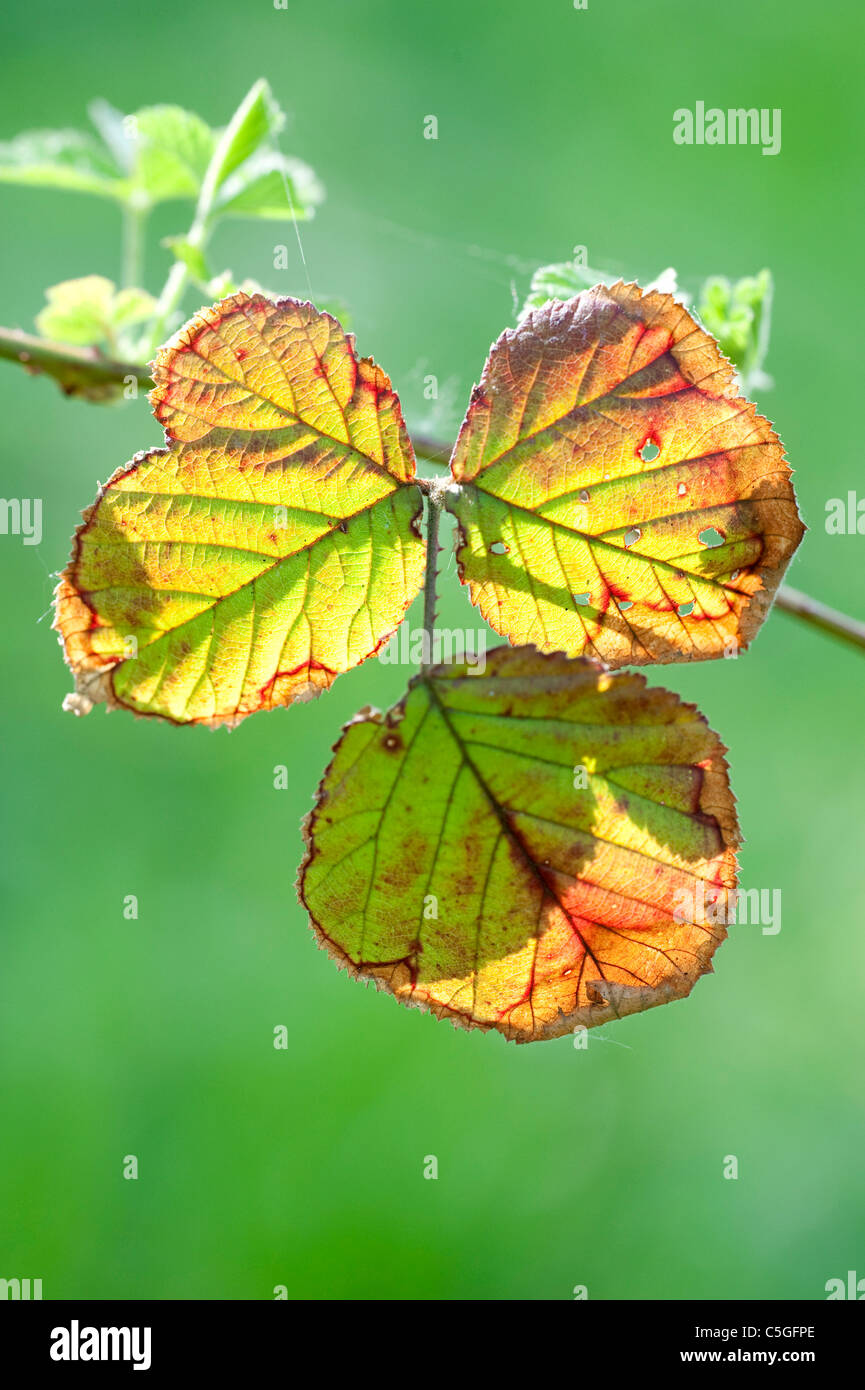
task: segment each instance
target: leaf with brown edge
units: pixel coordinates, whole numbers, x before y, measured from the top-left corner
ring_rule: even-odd
[[[169,447],[139,454],[107,483],[76,533],[72,558],[57,587],[55,622],[77,685],[66,706],[84,713],[97,701],[182,723],[235,724],[246,715],[318,694],[339,675],[374,653],[392,633],[421,586],[426,548],[418,530],[423,497],[414,481],[415,463],[399,403],[384,372],[370,358],[357,359],[353,342],[334,318],[307,304],[238,293],[197,314],[157,355],[151,401]]]
[[[404,699],[385,715],[367,709],[345,728],[307,824],[307,851],[298,888],[318,940],[348,972],[461,1026],[494,1029],[520,1042],[551,1038],[683,997],[711,966],[735,892],[738,828],[722,745],[697,711],[669,692],[649,688],[640,674],[610,674],[594,661],[502,647],[490,653],[483,675],[467,665],[438,666],[413,680]]]
[[[600,658],[610,666],[710,658],[744,648],[759,628],[803,531],[782,446],[770,424],[739,394],[733,370],[712,339],[673,297],[621,283],[584,292],[567,302],[549,301],[494,344],[454,448],[450,466],[456,483],[446,503],[459,522],[458,567],[473,601],[496,630],[513,642]]]

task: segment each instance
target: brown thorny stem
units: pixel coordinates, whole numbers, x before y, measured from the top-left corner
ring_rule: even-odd
[[[145,389],[153,385],[149,365],[118,362],[104,356],[94,349],[75,348],[51,342],[17,330],[0,328],[0,358],[20,363],[32,374],[46,374],[55,379],[66,394],[96,397],[135,383]],[[786,585],[781,585],[775,596],[775,606],[841,641],[865,651],[865,622],[850,617]],[[428,645],[425,656],[432,656],[435,615],[438,548],[438,529],[447,479],[417,480],[427,497],[428,548],[424,592],[424,628]],[[439,441],[416,435],[413,442],[416,453],[434,463],[446,467],[451,455],[451,447]]]

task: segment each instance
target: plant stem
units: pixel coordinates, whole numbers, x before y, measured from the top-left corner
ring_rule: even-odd
[[[426,563],[424,587],[424,636],[422,673],[433,665],[436,610],[437,595],[436,595],[439,547],[438,538],[439,525],[443,503],[444,483],[435,479],[426,490],[427,507],[426,524]]]
[[[184,263],[177,260],[172,266],[159,298],[146,348],[148,355],[154,354],[164,337],[167,322],[179,304],[186,286],[189,271]]]
[[[837,638],[865,650],[865,624],[823,604],[800,591],[783,585],[776,594],[775,605],[784,611],[800,618],[827,633]]]
[[[122,288],[128,288],[141,285],[143,262],[144,233],[148,210],[126,203],[123,209]]]
[[[116,361],[101,356],[95,349],[81,348],[60,344],[16,330],[0,328],[0,358],[20,363],[31,374],[45,374],[55,379],[66,394],[102,399],[113,394],[131,377],[140,385],[149,389],[153,384],[148,366]]]
[[[166,326],[180,303],[190,275],[188,265],[178,258],[172,266],[158,300],[146,348],[148,355],[154,354],[166,336]],[[202,185],[193,222],[184,240],[194,249],[203,252],[211,231],[210,221],[217,185],[215,178],[211,176],[212,161]]]
[[[219,190],[227,176],[248,151],[238,157],[236,146],[251,112],[268,85],[260,80],[253,85],[220,137],[212,154],[203,178],[193,222],[184,240],[196,251],[203,252],[211,232],[214,210]],[[187,262],[177,259],[172,267],[158,301],[147,347],[148,354],[153,354],[163,341],[168,321],[180,303],[190,274]]]
[[[450,446],[423,436],[412,434],[412,442],[415,453],[432,462],[444,467],[448,466],[452,450]]]

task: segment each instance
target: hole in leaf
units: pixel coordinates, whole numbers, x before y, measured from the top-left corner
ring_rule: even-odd
[[[677,609],[677,613],[681,617],[687,616],[691,614],[694,608],[694,601],[680,604]]]
[[[686,485],[682,482],[680,482],[677,491],[679,496],[684,496],[687,490]]]
[[[735,582],[739,578],[741,571],[737,569],[729,576],[731,582]]]
[[[583,504],[589,503],[589,494],[587,490],[581,490],[579,494],[579,501]]]
[[[713,527],[706,527],[699,534],[699,538],[700,542],[708,547],[715,547],[723,544],[725,539],[725,535]]]
[[[621,611],[624,611],[628,609],[633,606],[633,601],[629,600],[617,600],[618,606]]]
[[[625,547],[631,547],[636,541],[640,539],[641,531],[637,526],[628,530],[624,537],[624,543]]]
[[[509,548],[503,541],[497,541],[491,544],[490,549],[491,553],[501,555],[509,553]]]
[[[644,442],[638,452],[639,457],[645,462],[650,462],[655,460],[658,456],[660,452],[659,444],[650,436]]]
[[[589,605],[591,596],[589,592],[578,594],[574,594],[573,597],[576,604],[583,606]]]

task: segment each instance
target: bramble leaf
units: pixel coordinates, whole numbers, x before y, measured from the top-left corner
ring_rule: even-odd
[[[36,327],[41,335],[59,342],[81,345],[94,345],[105,341],[111,306],[115,292],[115,284],[105,277],[94,275],[62,282],[46,289],[47,304],[36,317]]]
[[[191,277],[200,287],[206,285],[212,277],[202,248],[183,236],[172,236],[163,239],[161,244],[171,251],[177,261],[181,261],[186,267]]]
[[[95,140],[76,130],[50,131],[39,130],[24,132],[10,141],[0,143],[0,182],[84,192],[121,200],[128,195],[129,185],[108,154]]]
[[[208,173],[208,178],[214,191],[219,189],[230,175],[261,148],[269,136],[277,134],[284,124],[285,117],[265,79],[259,79],[252,87],[235,112],[229,124],[219,136]]]
[[[142,288],[130,288],[118,291],[112,281],[102,276],[92,275],[59,283],[46,289],[47,304],[36,317],[36,326],[42,336],[60,343],[82,346],[106,345],[115,353],[129,346],[123,332],[151,317],[157,302]]]
[[[385,643],[420,588],[426,549],[417,531],[423,497],[413,480],[416,466],[398,402],[385,373],[369,358],[360,359],[337,321],[306,303],[237,294],[195,316],[157,355],[151,401],[170,447],[139,454],[107,483],[76,534],[72,558],[58,585],[56,622],[77,687],[67,706],[83,714],[97,701],[182,723],[234,724],[250,713],[311,697]]]
[[[710,338],[672,296],[619,283],[609,289],[599,286],[563,304],[551,300],[494,344],[453,451],[450,467],[458,487],[450,489],[446,503],[459,522],[458,562],[461,579],[490,625],[513,642],[597,657],[612,666],[718,657],[744,648],[759,628],[803,531],[781,442],[753,405],[739,397],[733,369]]]
[[[114,328],[120,330],[126,329],[146,321],[153,316],[157,306],[156,300],[146,291],[138,287],[128,287],[117,291],[111,306],[111,321]]]
[[[216,143],[214,132],[199,116],[178,106],[163,105],[141,109],[128,119],[135,136],[134,183],[151,203],[170,199],[197,198]]]
[[[572,260],[541,266],[533,273],[528,293],[520,314],[520,322],[533,310],[543,307],[550,299],[566,301],[608,278],[604,273],[593,270],[575,256]]]
[[[722,351],[738,369],[746,386],[765,389],[772,381],[763,375],[763,367],[768,349],[773,288],[771,272],[765,269],[756,276],[742,278],[733,285],[724,277],[712,277],[703,284],[698,310],[702,322],[718,341]]]
[[[294,217],[298,220],[306,220],[313,216],[315,208],[324,199],[324,190],[310,166],[299,159],[284,156],[277,152],[259,151],[225,180],[215,210],[217,214],[250,218],[283,219]]]
[[[283,126],[285,117],[264,78],[254,83],[224,130],[214,130],[195,113],[175,105],[151,106],[126,116],[101,98],[89,104],[89,114],[104,144],[79,131],[28,131],[0,145],[0,181],[84,191],[115,199],[144,213],[162,200],[203,198],[209,218],[224,215],[256,218],[311,217],[325,192],[310,166],[269,147],[268,142]]]
[[[132,125],[126,115],[103,98],[96,98],[88,104],[87,110],[90,119],[120,170],[128,175],[132,169],[135,156],[135,142]]]
[[[466,665],[440,666],[413,680],[404,699],[385,715],[364,710],[344,730],[307,823],[307,853],[298,887],[320,943],[352,974],[464,1027],[493,1028],[520,1042],[556,1037],[685,996],[710,965],[734,900],[738,825],[721,745],[697,711],[667,691],[649,689],[641,675],[610,675],[594,662],[501,647],[490,654],[483,674]]]

